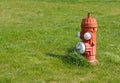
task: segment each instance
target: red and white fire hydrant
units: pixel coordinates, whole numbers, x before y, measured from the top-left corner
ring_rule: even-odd
[[[79,38],[83,40],[76,45],[77,52],[84,55],[84,57],[86,57],[90,63],[93,63],[91,64],[96,65],[98,62],[99,61],[95,58],[96,54],[96,38],[97,26],[98,28],[97,22],[95,18],[92,18],[90,13],[88,13],[88,17],[82,20],[81,27],[81,32],[78,33]]]

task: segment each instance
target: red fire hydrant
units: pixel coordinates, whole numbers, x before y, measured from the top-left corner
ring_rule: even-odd
[[[95,57],[96,53],[96,38],[97,26],[98,28],[97,22],[95,18],[92,18],[90,13],[88,13],[88,17],[82,20],[81,27],[81,32],[78,33],[79,38],[80,38],[83,40],[77,44],[76,47],[76,48],[79,53],[84,55],[88,60],[88,61],[94,65],[95,65],[99,62],[98,61]]]

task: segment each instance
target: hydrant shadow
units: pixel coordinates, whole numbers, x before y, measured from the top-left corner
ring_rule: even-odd
[[[46,53],[46,55],[52,57],[57,58],[63,61],[63,63],[72,65],[77,66],[89,66],[90,65],[86,59],[81,55],[76,52],[75,49],[76,48],[69,48],[68,51],[69,52],[65,55],[56,54],[52,53]]]

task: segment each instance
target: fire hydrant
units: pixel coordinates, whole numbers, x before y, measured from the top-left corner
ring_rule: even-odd
[[[97,22],[95,18],[92,18],[90,13],[88,13],[88,17],[82,20],[81,27],[81,32],[78,33],[79,38],[83,40],[76,45],[77,52],[81,54],[86,58],[87,58],[88,61],[94,65],[95,65],[99,62],[98,61],[95,56],[96,56],[96,38],[97,26],[98,28]]]

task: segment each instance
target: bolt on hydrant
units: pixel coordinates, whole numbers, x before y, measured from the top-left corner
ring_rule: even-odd
[[[92,18],[90,13],[88,13],[88,17],[82,20],[81,27],[81,32],[78,33],[78,36],[82,41],[77,44],[76,47],[77,52],[81,54],[86,58],[87,58],[88,61],[93,65],[97,65],[98,63],[98,61],[95,56],[96,56],[96,38],[97,26],[98,28],[97,22],[95,18]]]

